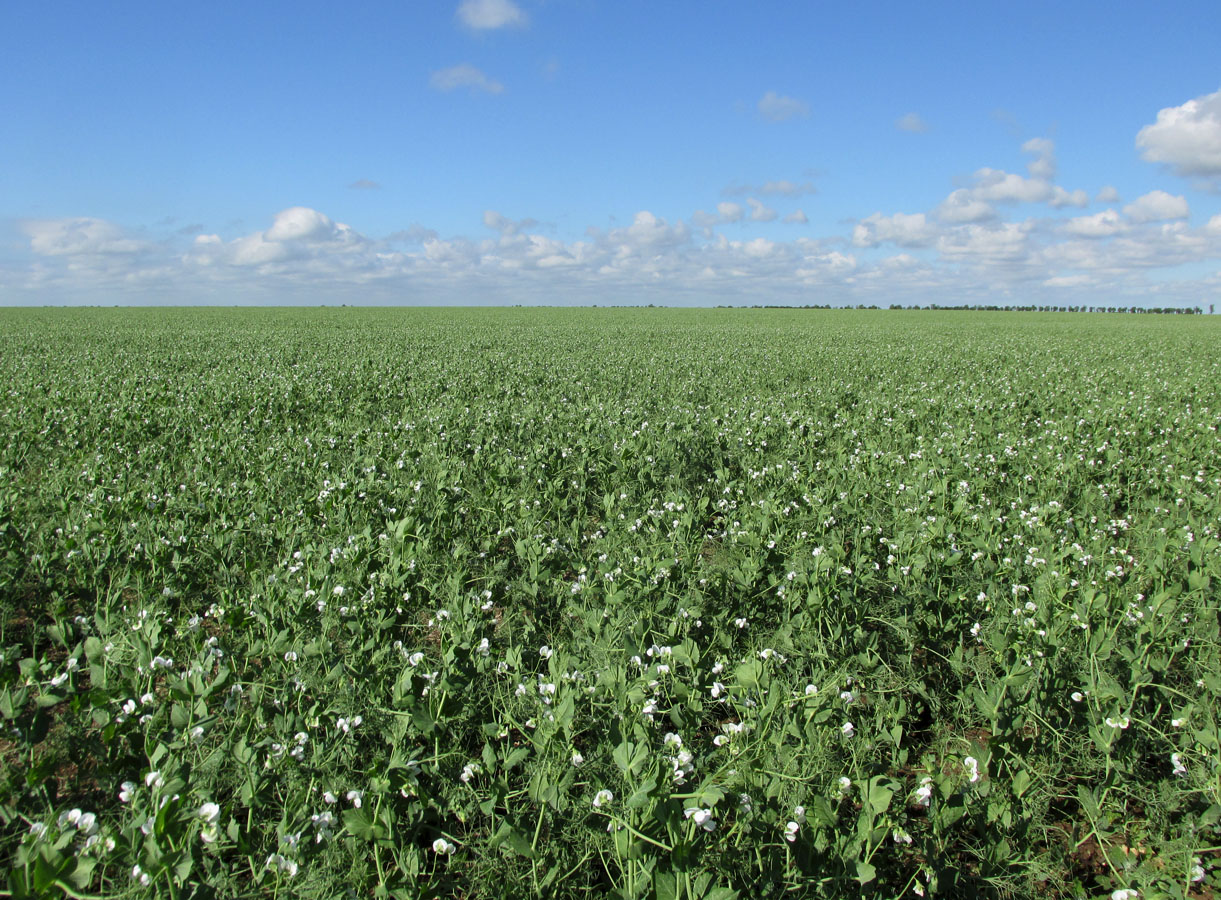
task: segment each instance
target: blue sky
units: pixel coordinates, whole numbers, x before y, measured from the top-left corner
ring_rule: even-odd
[[[221,3],[189,5],[134,2],[26,4],[9,11],[0,39],[4,137],[0,142],[0,303],[935,303],[976,302],[1163,306],[1208,304],[1221,291],[1221,23],[1212,4],[1029,3],[1018,9],[975,4],[608,3],[597,0],[455,0],[413,3]]]

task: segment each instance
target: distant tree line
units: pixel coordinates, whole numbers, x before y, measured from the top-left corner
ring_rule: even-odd
[[[905,306],[900,304],[891,304],[888,308],[892,310],[977,311],[1006,311],[1069,313],[1109,313],[1202,315],[1204,310],[1200,307],[1164,307],[1160,308],[1101,306],[1014,305],[1010,306],[987,304],[945,305],[937,304]],[[854,307],[811,304],[803,305],[757,304],[750,307],[754,309],[844,309],[851,308],[867,310],[878,310],[883,308],[876,305],[858,304]]]

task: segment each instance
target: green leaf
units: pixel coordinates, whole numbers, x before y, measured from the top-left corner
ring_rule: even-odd
[[[378,836],[376,827],[370,811],[362,807],[344,810],[342,816],[344,823],[345,830],[353,836],[362,840],[373,840]]]
[[[505,821],[500,826],[489,842],[489,846],[494,849],[504,846],[517,855],[526,858],[535,858],[535,852],[526,836],[512,826],[509,822]]]
[[[859,860],[856,863],[857,876],[856,880],[863,885],[872,881],[876,878],[876,870],[874,866],[867,862]]]
[[[632,774],[645,763],[648,757],[648,746],[642,742],[634,742],[626,738],[612,751],[612,758],[621,771],[626,775]]]
[[[649,801],[652,794],[656,789],[658,785],[658,781],[655,776],[642,783],[628,798],[625,802],[626,808],[635,809],[645,806]]]
[[[659,872],[654,873],[653,883],[655,900],[676,900],[678,893],[678,884],[676,874],[672,872]]]
[[[531,748],[527,746],[515,748],[504,758],[503,767],[505,771],[510,771],[524,761],[530,754]]]

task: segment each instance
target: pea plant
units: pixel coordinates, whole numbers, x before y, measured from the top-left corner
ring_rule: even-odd
[[[1204,317],[1058,319],[1034,314],[707,310],[0,310],[0,849],[9,897],[617,897],[623,900],[783,897],[1208,897],[1221,888],[1221,442],[1221,330]]]

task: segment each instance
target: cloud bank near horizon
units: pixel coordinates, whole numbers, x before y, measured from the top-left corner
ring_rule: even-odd
[[[1100,187],[1092,199],[1084,187],[1060,185],[1055,142],[1036,136],[1019,145],[1028,158],[1025,173],[979,167],[930,210],[869,212],[831,233],[811,237],[806,209],[819,198],[813,182],[778,177],[758,185],[736,183],[722,193],[730,198],[670,219],[641,208],[627,226],[587,227],[580,237],[557,238],[553,227],[488,209],[468,234],[443,236],[425,224],[408,224],[389,234],[372,236],[306,205],[274,211],[266,228],[223,237],[218,231],[154,233],[93,216],[27,219],[19,223],[30,262],[0,269],[5,303],[121,302],[611,303],[877,303],[1035,302],[1082,305],[1198,305],[1221,288],[1221,214],[1194,224],[1186,195],[1156,188],[1122,205],[1114,187]],[[1221,90],[1162,111],[1134,139],[1142,157],[1195,186],[1221,174]],[[473,2],[471,15],[479,21],[514,25],[507,5]],[[802,113],[803,108],[781,96],[763,116],[777,122]],[[491,90],[470,72],[454,76],[444,89]]]

